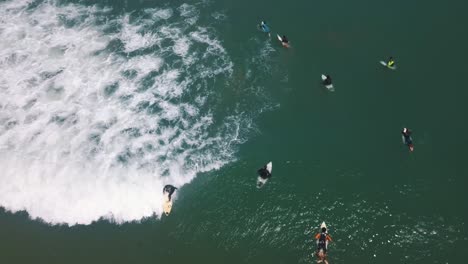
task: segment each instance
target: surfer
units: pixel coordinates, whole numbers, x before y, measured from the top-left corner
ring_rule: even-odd
[[[270,29],[266,22],[265,21],[261,21],[260,25],[259,26],[262,31],[269,34],[270,33]]]
[[[323,85],[328,86],[332,85],[332,79],[330,75],[326,75],[326,77],[323,81]]]
[[[392,56],[388,59],[387,63],[387,67],[392,68],[394,68],[395,62]]]
[[[168,200],[171,201],[171,197],[173,193],[174,193],[177,188],[171,185],[166,185],[163,189],[163,194],[168,194]]]
[[[410,151],[413,151],[414,148],[412,140],[411,135],[412,132],[408,129],[407,128],[403,128],[402,132],[401,132],[403,136],[404,141],[404,145],[405,144],[409,147]]]
[[[316,235],[315,238],[317,242],[317,253],[316,253],[319,258],[320,259],[318,263],[324,261],[327,256],[327,253],[328,243],[332,241],[331,237],[328,234],[327,229],[326,227],[322,227],[321,230],[321,232]],[[322,255],[322,257],[319,256]]]
[[[266,164],[265,166],[264,166],[257,171],[259,175],[262,179],[269,179],[271,177],[271,173],[268,171],[267,166]]]
[[[281,42],[283,46],[288,48],[289,46],[289,41],[288,39],[284,34],[281,39]]]

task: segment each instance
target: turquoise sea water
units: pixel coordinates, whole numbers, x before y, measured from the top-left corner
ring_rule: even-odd
[[[0,1],[0,207],[0,263],[313,263],[315,242],[312,238],[322,221],[326,221],[334,241],[330,246],[329,263],[463,263],[467,256],[464,250],[468,245],[465,152],[468,126],[465,119],[467,43],[465,3],[461,1],[438,2],[432,1],[330,1],[326,2],[242,1],[16,1]],[[167,182],[179,186],[171,216],[160,217],[161,188]],[[256,170],[268,161],[273,161],[273,177],[261,190],[255,188]],[[400,129],[411,127],[416,150],[410,154],[401,142]],[[319,82],[321,73],[332,74],[336,92],[326,91]],[[395,56],[398,69],[392,72],[378,64],[389,56]],[[283,49],[274,37],[276,33],[289,36],[291,49]],[[273,30],[270,38],[255,27],[264,18]]]

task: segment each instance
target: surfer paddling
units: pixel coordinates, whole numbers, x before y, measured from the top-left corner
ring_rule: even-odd
[[[327,229],[325,225],[325,223],[324,222],[321,226],[321,232],[317,234],[316,234],[315,238],[317,242],[317,248],[316,255],[318,258],[317,263],[321,263],[323,262],[326,264],[328,264],[327,257],[327,253],[328,243],[332,241],[331,237],[328,234]]]
[[[402,133],[401,131],[402,135],[404,144],[408,146],[408,147],[411,152],[415,149],[414,148],[411,136],[412,131],[406,128],[403,128]]]
[[[265,21],[261,21],[261,23],[259,25],[260,30],[261,30],[265,33],[267,33],[270,37],[270,29],[266,22]]]

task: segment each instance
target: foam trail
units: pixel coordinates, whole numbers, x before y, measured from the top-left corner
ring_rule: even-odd
[[[216,106],[210,85],[218,78],[229,78],[233,66],[226,52],[211,29],[200,27],[194,28],[189,25],[198,19],[199,13],[195,7],[185,4],[178,8],[153,9],[136,14],[117,16],[112,14],[110,9],[72,4],[59,5],[51,1],[37,2],[32,8],[28,0],[0,2],[0,129],[0,205],[11,211],[26,210],[32,218],[39,218],[51,224],[89,224],[103,217],[119,223],[161,214],[162,187],[168,183],[180,186],[189,182],[200,172],[216,169],[233,160],[235,145],[243,142],[232,127],[243,127],[242,123],[251,122],[244,116],[230,116],[220,121],[213,118],[211,107]],[[237,137],[235,141],[229,140],[234,132]]]

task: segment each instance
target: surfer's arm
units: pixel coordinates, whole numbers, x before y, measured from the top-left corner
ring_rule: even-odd
[[[331,242],[332,240],[331,236],[327,235],[326,240]]]

